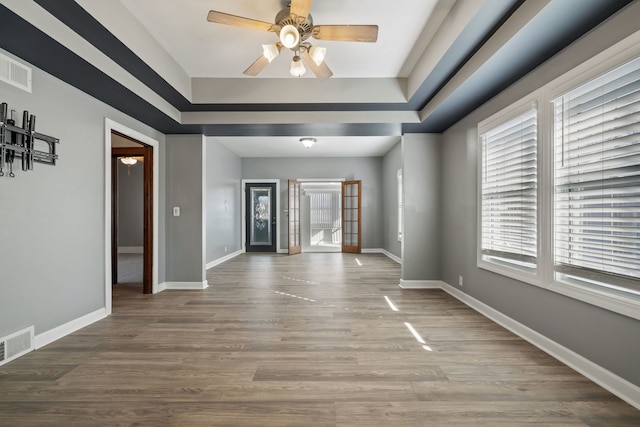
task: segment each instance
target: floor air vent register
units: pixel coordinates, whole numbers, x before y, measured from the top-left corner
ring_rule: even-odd
[[[4,337],[0,338],[0,366],[5,364],[33,350],[34,350],[34,327],[32,326]]]

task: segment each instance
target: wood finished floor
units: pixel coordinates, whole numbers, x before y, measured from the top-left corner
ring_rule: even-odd
[[[157,295],[142,295],[136,287],[118,285],[114,290],[113,315],[0,368],[0,426],[480,426],[640,426],[640,412],[531,345],[438,290],[403,290],[398,287],[400,266],[382,255],[304,254],[291,257],[283,255],[244,254],[208,271],[209,289],[202,291],[166,291]],[[424,345],[410,333],[408,323],[424,341]],[[399,309],[393,312],[385,296]]]

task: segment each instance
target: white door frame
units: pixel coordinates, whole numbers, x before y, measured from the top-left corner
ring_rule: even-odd
[[[276,185],[275,199],[276,203],[276,231],[275,240],[277,253],[281,253],[286,250],[280,249],[280,220],[279,216],[281,215],[280,204],[280,179],[241,179],[241,186],[241,243],[240,247],[242,252],[246,252],[246,196],[245,188],[247,183],[275,183]]]
[[[105,267],[105,307],[106,315],[110,315],[112,311],[112,278],[111,271],[112,265],[111,248],[112,206],[111,208],[112,199],[111,152],[112,148],[111,133],[115,131],[140,142],[153,147],[153,259],[152,282],[152,292],[156,294],[159,290],[158,281],[158,267],[159,213],[159,157],[160,145],[158,141],[105,117],[105,163],[104,167],[105,173]]]

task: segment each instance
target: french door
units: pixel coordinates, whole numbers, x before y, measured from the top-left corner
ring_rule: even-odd
[[[300,195],[301,183],[296,180],[288,180],[288,212],[289,216],[288,225],[288,251],[289,255],[301,253],[302,249],[301,244],[300,215]]]
[[[357,181],[346,181],[342,183],[342,228],[343,232],[342,241],[342,252],[351,253],[361,253],[361,181]]]
[[[361,181],[348,181],[342,182],[341,196],[342,214],[342,252],[353,253],[361,253]],[[300,182],[295,180],[288,180],[288,207],[289,217],[288,221],[289,251],[289,255],[300,253],[301,249],[300,194]]]
[[[276,212],[276,183],[247,183],[245,187],[246,206],[246,238],[245,247],[247,252],[276,252],[276,227],[277,223]]]

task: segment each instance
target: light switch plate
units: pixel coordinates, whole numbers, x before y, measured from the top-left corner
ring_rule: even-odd
[[[173,208],[173,216],[177,217],[180,216],[180,207],[176,206],[174,207]]]

